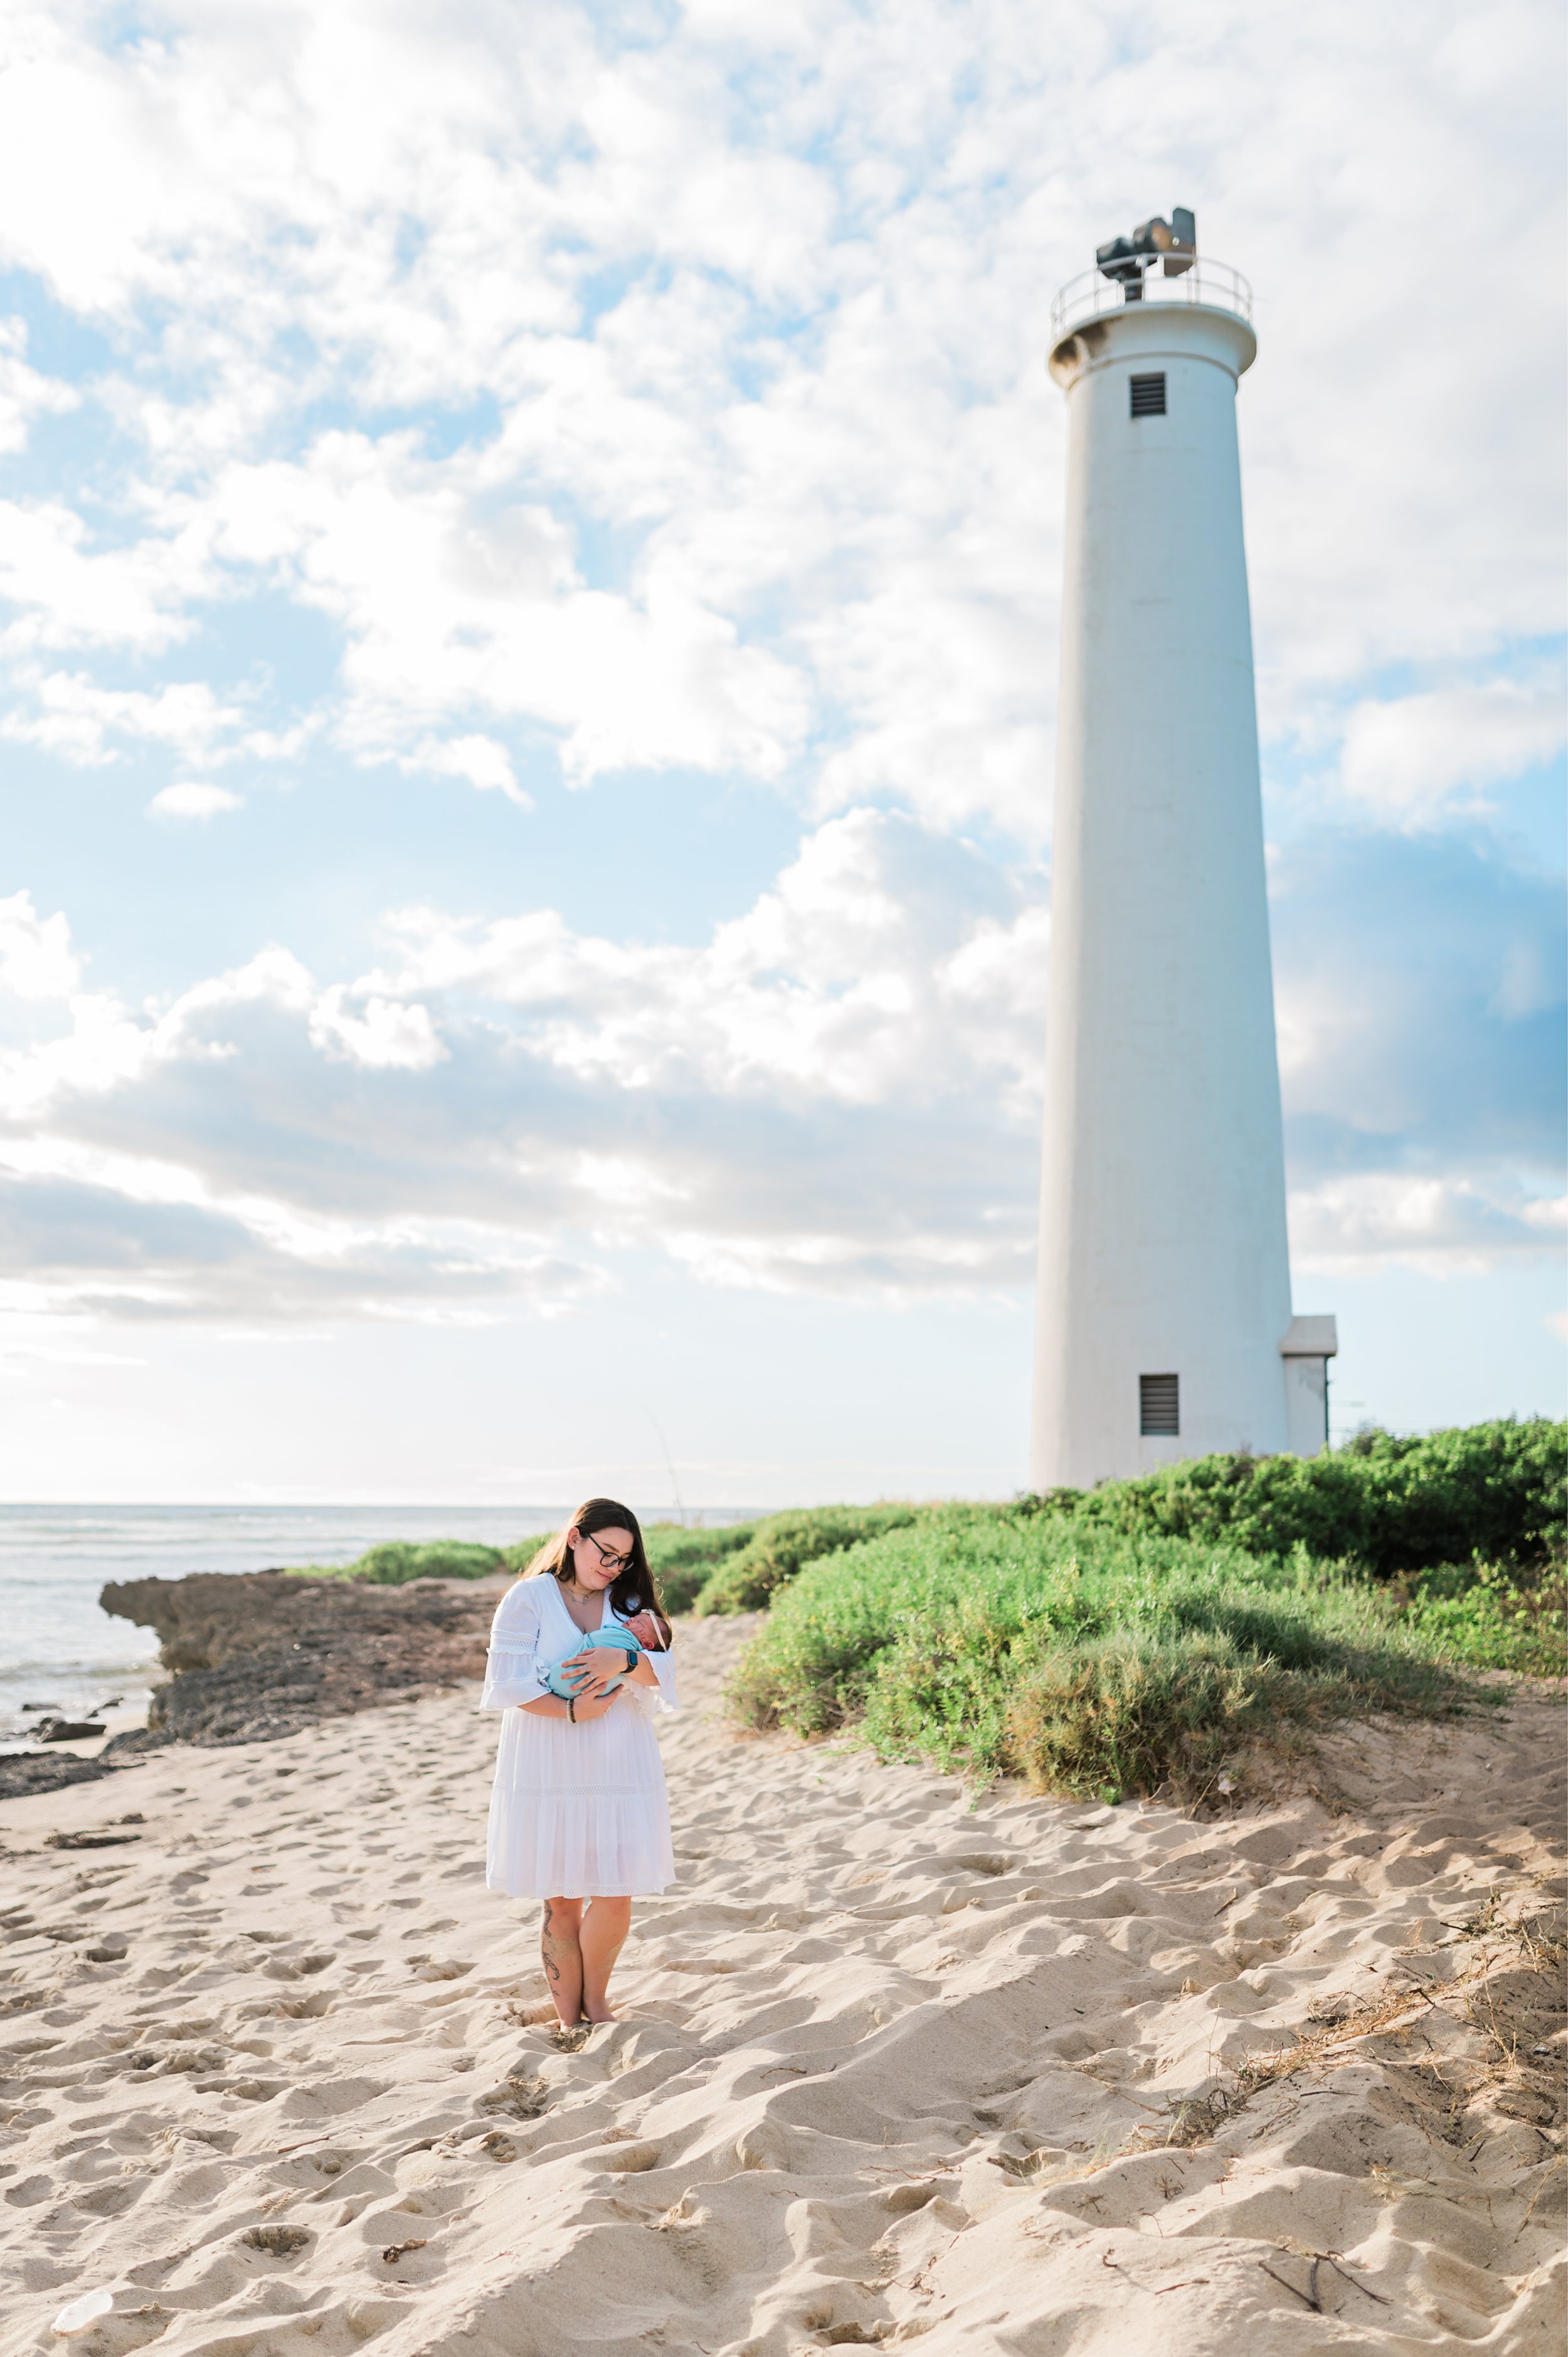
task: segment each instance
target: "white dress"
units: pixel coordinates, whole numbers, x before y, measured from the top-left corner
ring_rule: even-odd
[[[573,1620],[553,1574],[519,1579],[502,1598],[494,1617],[481,1708],[502,1714],[489,1823],[487,1887],[517,1898],[653,1895],[673,1881],[675,1874],[663,1768],[652,1721],[656,1711],[678,1707],[670,1652],[646,1655],[659,1681],[657,1690],[626,1682],[603,1717],[582,1724],[515,1707],[545,1695],[548,1669],[581,1648],[584,1633]],[[605,1622],[618,1620],[606,1591]]]

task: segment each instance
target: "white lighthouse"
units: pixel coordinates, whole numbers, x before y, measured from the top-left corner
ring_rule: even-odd
[[[1197,255],[1194,218],[1181,210],[1101,249],[1096,270],[1063,291],[1054,309],[1050,371],[1069,400],[1069,438],[1055,823],[1032,1482],[1079,1487],[1218,1449],[1315,1452],[1326,1441],[1326,1361],[1337,1347],[1332,1318],[1293,1318],[1236,408],[1237,384],[1257,352],[1246,281]]]

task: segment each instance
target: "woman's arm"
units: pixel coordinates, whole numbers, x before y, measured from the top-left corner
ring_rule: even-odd
[[[615,1697],[600,1695],[574,1698],[571,1704],[558,1696],[548,1694],[536,1700],[517,1705],[520,1709],[542,1717],[564,1719],[579,1724],[603,1717]]]
[[[515,1706],[526,1706],[546,1691],[537,1661],[537,1595],[530,1592],[531,1583],[520,1582],[506,1593],[497,1609],[491,1628],[484,1688],[480,1703],[482,1711],[501,1711]]]
[[[620,1674],[616,1664],[627,1655],[614,1656],[606,1648],[591,1647],[564,1660],[559,1666],[563,1672],[577,1671],[575,1692],[569,1699],[535,1688],[536,1699],[518,1697],[517,1706],[540,1717],[582,1723],[601,1717],[613,1703],[614,1695],[606,1691],[606,1682]]]

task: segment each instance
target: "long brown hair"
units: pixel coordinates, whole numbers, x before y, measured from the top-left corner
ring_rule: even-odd
[[[548,1573],[559,1581],[571,1577],[574,1569],[568,1534],[575,1527],[585,1538],[613,1527],[627,1530],[632,1538],[631,1561],[617,1577],[607,1592],[611,1605],[625,1617],[650,1609],[668,1630],[669,1622],[648,1557],[639,1523],[634,1513],[620,1501],[597,1496],[587,1501],[574,1512],[565,1525],[540,1549],[520,1576],[527,1578]]]

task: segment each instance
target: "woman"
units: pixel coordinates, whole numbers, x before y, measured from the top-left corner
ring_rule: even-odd
[[[495,1612],[481,1707],[503,1714],[489,1824],[488,1886],[510,1896],[542,1899],[542,1957],[554,2007],[563,2026],[611,2020],[607,1981],[629,1927],[631,1896],[659,1893],[674,1877],[665,1781],[651,1715],[676,1706],[671,1639],[636,1516],[618,1501],[596,1497],[533,1558]],[[599,1628],[626,1627],[645,1651],[581,1646]],[[549,1674],[564,1665],[569,1696],[549,1691]]]

